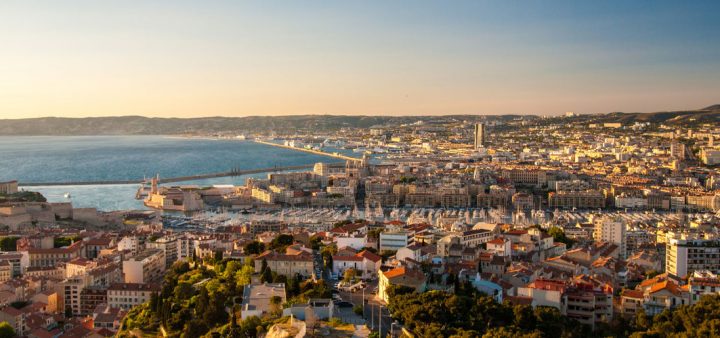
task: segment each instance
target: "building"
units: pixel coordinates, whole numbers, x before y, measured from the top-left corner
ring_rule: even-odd
[[[700,153],[700,158],[703,164],[708,165],[715,165],[720,164],[720,150],[714,149],[702,149]]]
[[[382,262],[381,256],[379,256],[369,251],[365,250],[354,255],[333,255],[333,274],[341,277],[345,270],[352,268],[356,271],[359,278],[366,279],[374,277],[379,269]]]
[[[241,317],[243,320],[253,316],[261,317],[265,314],[275,310],[282,311],[282,306],[286,301],[286,297],[285,284],[281,283],[265,283],[263,284],[249,284],[244,287],[243,294],[241,312]]]
[[[283,275],[289,277],[293,277],[297,275],[307,278],[313,275],[314,263],[312,254],[302,251],[292,254],[282,254],[268,250],[254,258],[255,268],[256,273],[262,273],[262,262],[265,261],[268,268],[279,275]]]
[[[140,254],[129,258],[123,261],[123,265],[122,267],[125,277],[124,279],[126,283],[146,283],[159,280],[163,277],[166,267],[166,262],[165,251],[157,249],[150,249]]]
[[[707,295],[720,294],[720,279],[718,275],[706,270],[698,270],[693,272],[688,281],[689,300],[689,304],[694,304],[698,302],[702,296]]]
[[[616,244],[619,248],[620,254],[622,258],[627,257],[627,247],[626,224],[618,220],[606,218],[602,218],[594,222],[593,240],[600,242],[606,242]]]
[[[409,231],[394,231],[384,232],[380,233],[379,238],[379,248],[380,252],[385,251],[396,251],[409,245],[413,244],[413,238]]]
[[[378,297],[385,302],[389,302],[389,298],[388,291],[389,287],[394,285],[399,286],[403,286],[412,288],[418,292],[424,292],[426,288],[426,277],[421,271],[405,267],[400,267],[387,271],[379,271]]]
[[[698,270],[706,270],[714,274],[720,273],[720,241],[714,240],[696,240],[670,239],[666,244],[666,272],[671,276],[675,278],[683,278]]]
[[[171,267],[178,259],[179,252],[178,241],[174,238],[162,237],[154,241],[146,242],[145,245],[147,249],[157,249],[163,251],[165,256],[166,264],[167,268]]]
[[[596,322],[610,322],[613,313],[612,288],[606,284],[597,284],[580,282],[576,279],[571,282],[539,278],[525,286],[517,288],[517,295],[522,298],[528,299],[533,307],[542,306],[556,307],[564,315],[594,328]]]
[[[107,288],[107,302],[110,307],[115,308],[120,308],[127,311],[133,307],[144,303],[150,301],[152,294],[160,292],[160,285],[151,283],[147,284],[139,283],[116,283]]]
[[[7,195],[14,194],[18,192],[18,183],[16,180],[12,180],[14,181],[0,182],[0,195]]]
[[[477,149],[482,148],[485,146],[486,138],[486,133],[485,124],[483,123],[476,123],[474,126],[474,148]]]
[[[491,241],[496,235],[491,231],[483,229],[477,229],[475,230],[470,230],[462,232],[461,239],[461,244],[466,247],[474,248],[484,243]]]
[[[552,208],[582,208],[586,209],[593,208],[605,208],[606,198],[600,191],[594,190],[587,190],[585,191],[561,191],[548,193],[548,205]]]
[[[670,156],[677,159],[684,159],[685,157],[685,145],[682,143],[676,142],[672,142],[670,148]]]
[[[66,262],[81,256],[83,245],[82,241],[77,241],[66,247],[60,248],[51,248],[47,249],[39,248],[28,248],[27,251],[28,254],[30,267],[50,267],[55,266],[62,262]]]
[[[0,310],[0,322],[4,321],[10,324],[13,328],[17,336],[22,337],[27,333],[28,329],[26,325],[26,314],[23,312],[11,306],[6,306]]]

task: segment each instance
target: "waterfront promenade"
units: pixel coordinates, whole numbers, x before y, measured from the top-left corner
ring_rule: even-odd
[[[334,153],[330,153],[322,151],[310,149],[289,146],[281,144],[264,141],[258,140],[254,140],[254,142],[266,145],[278,147],[288,149],[305,152],[313,154],[325,156],[332,157],[344,160],[355,161],[361,161],[361,159],[340,154]]]

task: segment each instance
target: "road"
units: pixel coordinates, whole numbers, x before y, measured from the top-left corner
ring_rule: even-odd
[[[364,298],[363,297],[363,290],[354,293],[342,291],[337,291],[343,301],[349,302],[355,305],[362,305],[364,300],[364,318],[367,324],[373,331],[382,330],[381,337],[385,337],[386,334],[390,332],[390,328],[392,321],[387,307],[377,300],[375,296],[372,292],[377,286],[378,282],[376,280],[369,283],[365,289]]]

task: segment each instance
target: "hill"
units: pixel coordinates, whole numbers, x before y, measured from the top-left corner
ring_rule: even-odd
[[[25,119],[10,119],[0,120],[0,135],[167,135],[190,134],[207,134],[223,132],[245,133],[249,132],[286,131],[334,131],[346,127],[366,128],[377,125],[394,126],[422,121],[427,122],[440,122],[469,120],[474,121],[488,120],[507,121],[518,117],[518,115],[488,116],[470,115],[436,116],[359,116],[320,115],[300,115],[296,116],[272,116],[185,118],[152,118],[137,116],[79,118],[64,118],[52,117]]]

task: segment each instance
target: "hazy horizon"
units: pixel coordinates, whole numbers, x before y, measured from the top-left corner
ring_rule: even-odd
[[[631,2],[616,0],[590,3],[522,1],[462,1],[449,3],[425,1],[373,2],[196,2],[125,2],[5,1],[0,4],[0,75],[0,118],[140,116],[178,118],[311,115],[558,115],[570,110],[577,113],[648,112],[698,109],[720,103],[720,22],[715,18],[720,2],[710,1],[679,3],[671,1]]]

